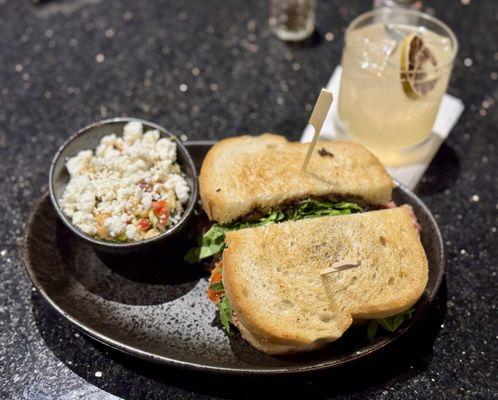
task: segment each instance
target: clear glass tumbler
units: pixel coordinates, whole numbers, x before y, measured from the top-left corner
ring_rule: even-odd
[[[371,150],[387,165],[399,165],[408,162],[410,151],[427,141],[431,133],[441,100],[446,91],[458,45],[456,37],[449,27],[442,22],[426,14],[411,10],[381,8],[361,15],[352,22],[346,31],[345,44],[342,57],[342,75],[338,105],[337,128],[350,139],[361,143]]]
[[[270,10],[269,25],[276,36],[280,39],[286,41],[298,41],[306,39],[313,33],[315,25],[315,16],[316,0],[270,0]]]

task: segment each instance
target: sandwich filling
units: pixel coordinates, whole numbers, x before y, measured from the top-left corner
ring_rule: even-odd
[[[222,327],[225,332],[230,335],[232,334],[231,325],[234,323],[233,318],[232,308],[228,298],[225,293],[222,278],[222,260],[220,260],[215,266],[211,273],[208,292],[208,298],[216,305]]]
[[[264,215],[254,213],[245,219],[227,225],[213,224],[210,229],[206,231],[198,241],[198,246],[190,250],[186,255],[185,260],[190,263],[195,263],[211,257],[219,255],[225,247],[225,236],[228,231],[248,228],[259,227],[274,223],[326,216],[343,215],[365,211],[365,208],[353,202],[334,202],[311,199],[307,199],[298,202],[294,205],[288,206]]]

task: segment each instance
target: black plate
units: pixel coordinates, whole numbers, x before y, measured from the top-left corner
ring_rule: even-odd
[[[29,221],[24,246],[24,257],[28,273],[34,285],[48,302],[61,314],[85,333],[102,342],[126,353],[156,362],[189,369],[238,374],[284,374],[315,370],[339,366],[373,353],[392,342],[413,326],[426,311],[436,294],[444,275],[444,260],[442,239],[436,223],[430,212],[417,196],[401,185],[393,190],[393,200],[399,204],[407,203],[412,205],[422,229],[422,240],[429,262],[429,280],[426,290],[417,304],[414,316],[396,332],[387,336],[379,336],[372,343],[366,339],[365,327],[358,327],[347,331],[343,338],[324,349],[312,353],[289,357],[272,357],[256,351],[237,334],[232,338],[226,337],[214,319],[215,307],[206,299],[207,275],[195,266],[185,264],[180,260],[189,245],[184,238],[159,252],[122,256],[99,253],[71,233],[58,219],[47,196],[43,197],[34,210]],[[187,145],[198,169],[212,142],[192,142]]]

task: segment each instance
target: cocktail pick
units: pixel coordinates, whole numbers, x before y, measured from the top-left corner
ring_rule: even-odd
[[[333,96],[331,92],[325,89],[322,89],[311,116],[309,122],[313,126],[314,130],[314,136],[311,142],[302,167],[302,171],[305,172],[314,149],[324,122],[328,112],[333,100]]]
[[[347,259],[334,263],[329,267],[321,270],[319,274],[324,275],[331,273],[342,271],[352,268],[357,267],[361,265],[361,261],[360,261],[356,259]]]

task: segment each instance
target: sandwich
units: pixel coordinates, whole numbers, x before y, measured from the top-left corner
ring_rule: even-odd
[[[384,319],[408,311],[422,295],[428,280],[428,266],[426,257],[409,206],[349,215],[314,218],[228,232],[226,236],[226,248],[211,277],[210,298],[224,305],[219,306],[222,323],[235,325],[246,340],[258,350],[274,355],[287,354],[318,349],[340,338],[356,319]]]
[[[243,136],[222,140],[212,147],[204,159],[199,178],[201,200],[204,209],[210,220],[223,224],[267,213],[281,207],[292,206],[300,200],[312,198],[329,200],[335,202],[343,200],[355,202],[363,206],[385,206],[391,198],[393,182],[383,166],[376,157],[360,145],[346,142],[318,142],[306,171],[301,169],[309,144],[303,143],[289,142],[282,136],[271,134],[264,134],[260,136]]]
[[[236,326],[247,341],[258,349],[270,354],[284,354],[313,350],[340,338],[355,319],[374,319],[368,328],[380,325],[389,330],[394,330],[411,314],[413,305],[421,295],[427,283],[427,263],[418,232],[418,225],[409,206],[396,207],[391,200],[393,181],[377,158],[360,145],[343,142],[318,142],[305,172],[301,168],[309,145],[289,142],[280,135],[264,134],[256,137],[244,136],[222,140],[212,147],[204,159],[199,178],[201,203],[211,225],[199,238],[198,245],[187,254],[186,260],[190,262],[208,261],[211,274],[208,296],[217,306],[222,327],[230,335]]]
[[[204,159],[199,176],[200,194],[202,206],[212,225],[200,238],[199,245],[188,253],[186,260],[193,263],[219,255],[223,249],[225,235],[228,231],[282,222],[288,220],[294,221],[307,218],[348,214],[387,207],[391,198],[393,182],[383,166],[377,158],[360,145],[346,142],[318,142],[305,172],[301,168],[309,144],[289,142],[282,135],[264,134],[259,136],[241,136],[222,140],[212,147]]]

